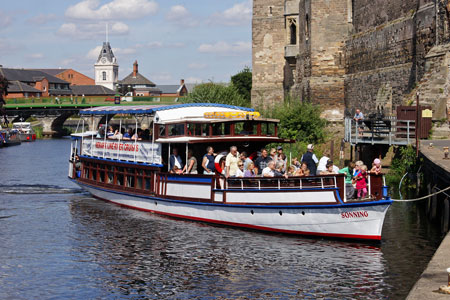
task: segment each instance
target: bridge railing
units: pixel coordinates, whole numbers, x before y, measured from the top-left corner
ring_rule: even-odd
[[[344,137],[345,141],[351,143],[352,145],[361,144],[376,144],[399,145],[407,145],[413,143],[415,140],[416,129],[415,120],[399,120],[395,117],[367,119],[362,121],[357,122],[353,119],[348,117],[345,120],[345,132]]]

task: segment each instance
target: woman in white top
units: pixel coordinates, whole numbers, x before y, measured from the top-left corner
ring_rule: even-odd
[[[316,174],[319,175],[321,172],[326,170],[327,169],[326,166],[329,159],[330,161],[330,150],[325,150],[323,153],[323,155],[319,161],[317,168],[317,170]]]

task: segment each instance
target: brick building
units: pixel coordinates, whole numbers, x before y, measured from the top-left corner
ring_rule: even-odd
[[[61,79],[70,83],[70,85],[93,85],[95,84],[95,80],[83,74],[72,69],[37,69],[44,72]]]
[[[345,108],[352,109],[359,106],[366,112],[375,111],[377,107],[391,113],[397,105],[413,101],[415,93],[419,91],[422,103],[433,105],[434,119],[445,117],[446,108],[450,103],[449,97],[450,83],[450,29],[449,25],[450,7],[449,0],[264,0],[253,0],[252,38],[253,76],[252,103],[268,104],[282,101],[287,94],[320,104],[325,111],[326,116],[340,118]]]
[[[124,90],[128,90],[133,91],[133,96],[159,96],[162,92],[156,86],[156,84],[151,81],[141,74],[139,72],[137,59],[133,64],[133,71],[127,76],[118,83]]]

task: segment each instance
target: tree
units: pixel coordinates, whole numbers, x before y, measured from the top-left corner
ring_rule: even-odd
[[[248,107],[250,105],[250,101],[245,99],[239,92],[235,86],[231,85],[227,86],[210,82],[197,85],[188,95],[189,96],[183,98],[183,102],[190,103],[217,103]]]
[[[231,77],[231,80],[232,84],[244,98],[245,99],[250,102],[251,98],[252,80],[252,73],[249,67],[245,67],[245,68],[235,75]]]
[[[0,74],[0,106],[1,114],[3,114],[5,113],[3,107],[4,103],[5,105],[6,103],[4,99],[3,96],[8,94],[7,90],[8,88],[8,81],[4,76]]]
[[[280,120],[279,127],[279,137],[289,139],[293,139],[299,142],[312,143],[319,143],[324,141],[325,137],[325,131],[324,129],[327,123],[325,119],[320,118],[321,111],[319,106],[307,102],[291,101],[275,107],[269,112],[264,113],[267,116],[276,118]]]

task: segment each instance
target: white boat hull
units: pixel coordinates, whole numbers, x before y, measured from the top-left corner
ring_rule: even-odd
[[[380,240],[385,215],[392,201],[378,201],[363,203],[319,205],[256,205],[248,204],[244,205],[223,203],[206,203],[165,199],[157,197],[128,194],[100,188],[78,182],[77,183],[97,198],[130,208],[180,218],[268,231],[295,234],[357,239],[372,240]]]

